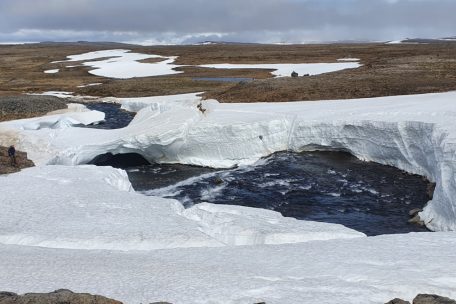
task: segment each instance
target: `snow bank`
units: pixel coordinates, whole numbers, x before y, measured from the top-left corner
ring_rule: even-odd
[[[0,223],[0,243],[55,248],[85,249],[140,250],[150,250],[167,248],[206,247],[234,245],[253,245],[269,243],[279,244],[341,238],[363,237],[363,234],[339,225],[299,221],[292,218],[286,218],[275,212],[236,206],[231,207],[204,205],[185,210],[178,201],[146,196],[133,192],[126,172],[109,167],[81,166],[74,167],[54,166],[32,168],[9,176],[1,176],[2,192]]]
[[[308,74],[311,75],[315,75],[332,72],[348,69],[357,68],[361,66],[358,62],[340,62],[338,63],[313,63],[269,64],[214,64],[200,65],[200,67],[222,69],[268,69],[275,70],[271,73],[277,77],[289,77],[293,71],[297,72],[301,76]]]
[[[202,94],[203,92],[197,93],[181,94],[175,95],[159,96],[147,97],[125,98],[105,98],[105,101],[109,102],[113,102],[121,104],[121,108],[127,111],[133,112],[137,112],[144,108],[160,104],[161,105],[170,104],[176,106],[192,106],[195,102],[199,100],[198,95]]]
[[[0,283],[2,289],[21,293],[35,291],[47,292],[64,287],[75,291],[99,294],[118,299],[126,303],[146,303],[165,301],[176,304],[199,303],[210,303],[249,304],[263,302],[271,304],[322,303],[346,304],[361,303],[373,304],[384,303],[396,297],[412,300],[418,293],[435,293],[456,299],[454,251],[456,244],[456,233],[421,233],[417,234],[397,235],[283,245],[244,246],[213,248],[185,248],[140,252],[125,252],[51,249],[21,246],[0,245],[0,268],[2,272]]]
[[[144,107],[127,128],[115,130],[93,130],[69,128],[64,131],[40,132],[13,130],[20,133],[22,139],[18,147],[26,151],[34,162],[40,164],[60,164],[71,165],[88,163],[98,155],[110,152],[114,154],[132,152],[141,154],[150,161],[220,167],[229,167],[239,164],[251,164],[262,157],[278,151],[287,150],[299,151],[317,149],[336,149],[348,151],[359,158],[397,167],[406,171],[426,176],[437,184],[433,200],[420,215],[431,230],[456,230],[456,180],[454,175],[456,164],[454,158],[456,147],[456,113],[454,105],[456,92],[445,93],[376,98],[344,101],[329,101],[246,104],[220,104],[215,101],[204,101],[203,106],[207,111],[203,114],[195,107],[201,101],[197,95],[181,97],[186,102],[174,102],[171,97],[153,99],[131,102],[129,106],[138,108]],[[47,142],[46,148],[37,147],[35,142]]]
[[[188,218],[196,221],[200,223],[200,230],[210,236],[226,244],[236,245],[279,244],[305,242],[312,240],[328,240],[342,238],[360,237],[364,234],[348,234],[340,225],[329,225],[326,223],[304,221],[288,218],[286,222],[280,213],[263,209],[243,207],[239,208],[230,206],[202,203],[194,206],[184,211],[183,215]]]
[[[24,119],[4,122],[0,124],[0,132],[3,128],[17,130],[29,130],[52,129],[64,129],[76,125],[87,125],[104,120],[105,116],[104,112],[88,110],[83,104],[68,104],[68,108],[66,109],[54,111],[49,113],[45,116],[34,118]]]

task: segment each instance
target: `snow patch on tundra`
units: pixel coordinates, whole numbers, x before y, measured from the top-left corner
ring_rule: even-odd
[[[82,65],[94,68],[88,73],[98,76],[113,78],[124,79],[136,77],[144,77],[166,75],[182,73],[173,69],[180,66],[174,64],[176,57],[165,57],[158,55],[150,55],[137,53],[133,53],[128,50],[122,49],[117,49],[115,50],[108,50],[92,52],[76,55],[67,56],[68,60],[62,61],[56,61],[52,63],[56,63],[80,61],[84,61]],[[138,61],[152,58],[162,59],[164,60],[154,63],[143,63]]]
[[[127,79],[127,78],[156,76],[177,74],[182,72],[175,69],[183,66],[174,63],[177,58],[176,56],[166,57],[158,55],[150,55],[138,53],[133,53],[129,50],[121,49],[90,52],[77,55],[66,56],[68,59],[64,61],[55,61],[51,63],[83,61],[82,65],[95,68],[88,73],[95,75],[112,78]],[[278,77],[289,77],[293,71],[301,75],[309,74],[314,75],[347,69],[360,67],[361,65],[350,58],[350,60],[340,60],[349,62],[325,63],[316,63],[278,64],[217,64],[197,65],[200,67],[226,69],[266,69],[275,70],[271,73]],[[157,58],[163,60],[155,63],[143,63],[139,61],[151,58]]]
[[[44,73],[49,74],[54,74],[59,72],[59,69],[51,69],[49,70],[45,70]]]
[[[301,63],[279,64],[212,64],[200,65],[200,67],[208,68],[223,69],[262,69],[275,70],[271,72],[274,76],[279,77],[289,77],[292,72],[296,72],[300,76],[307,75],[315,75],[349,69],[357,68],[361,66],[358,62],[339,62],[337,63]]]

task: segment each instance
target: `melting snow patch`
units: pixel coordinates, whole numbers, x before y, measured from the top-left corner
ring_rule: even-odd
[[[50,70],[45,70],[44,73],[49,74],[54,74],[59,72],[59,69],[52,69]]]
[[[275,70],[271,73],[277,77],[289,77],[293,71],[297,73],[301,76],[308,74],[309,75],[315,75],[349,69],[357,68],[361,66],[358,62],[340,62],[338,63],[307,63],[285,64],[213,64],[201,65],[201,67],[209,68],[224,69],[262,69]]]
[[[92,52],[76,55],[68,56],[66,61],[58,61],[53,63],[64,62],[83,61],[82,65],[94,68],[88,72],[94,75],[112,78],[124,79],[136,77],[145,77],[175,74],[182,73],[173,69],[179,66],[174,64],[173,65],[176,57],[165,57],[157,55],[150,55],[137,53],[133,53],[128,50],[119,49],[117,50],[109,50]],[[151,58],[163,59],[162,61],[154,63],[141,63],[140,60],[150,59]]]
[[[94,86],[102,85],[102,83],[90,83],[88,84],[76,86],[79,88],[89,87]]]
[[[360,59],[358,58],[339,58],[341,59],[337,59],[337,61],[346,62],[353,62],[360,61]]]

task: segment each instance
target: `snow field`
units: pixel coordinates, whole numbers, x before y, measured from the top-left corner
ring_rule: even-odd
[[[395,235],[291,244],[205,248],[186,248],[143,251],[69,250],[7,245],[0,245],[0,268],[2,272],[0,283],[3,289],[21,293],[33,291],[49,291],[64,287],[75,291],[100,294],[120,300],[127,304],[165,301],[176,304],[194,303],[199,304],[250,304],[264,301],[269,304],[285,304],[308,303],[341,304],[363,303],[372,304],[384,303],[397,297],[411,301],[418,293],[433,293],[455,298],[456,268],[454,261],[454,249],[456,245],[455,233],[421,233],[419,234]]]
[[[82,65],[94,68],[89,73],[94,75],[111,78],[125,79],[136,77],[144,77],[168,75],[182,73],[182,71],[176,71],[175,69],[184,66],[174,64],[177,57],[165,57],[157,55],[150,55],[130,52],[129,50],[117,49],[91,52],[77,55],[66,56],[68,59],[64,61],[55,61],[51,63],[83,61]],[[226,69],[268,69],[275,70],[271,73],[278,77],[289,77],[294,70],[301,76],[306,74],[313,75],[337,71],[345,69],[356,68],[361,66],[354,57],[347,59],[340,59],[338,63],[288,64],[223,64],[199,65],[199,67]],[[155,63],[141,63],[139,61],[151,58],[157,58],[163,60]],[[48,70],[44,73],[57,73],[59,70]]]

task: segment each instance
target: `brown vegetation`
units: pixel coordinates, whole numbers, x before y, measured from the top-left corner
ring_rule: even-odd
[[[220,44],[197,46],[159,46],[151,47],[106,43],[85,43],[39,44],[8,46],[0,46],[0,95],[7,95],[55,90],[71,91],[77,94],[101,96],[147,96],[207,91],[205,98],[216,98],[224,102],[282,101],[297,100],[338,99],[447,91],[456,89],[456,42],[426,44],[399,44],[395,45],[375,44],[286,45]],[[64,64],[50,62],[64,59],[68,55],[98,50],[116,48],[130,49],[139,52],[169,56],[179,56],[176,63],[184,65],[219,63],[301,63],[334,62],[339,58],[348,57],[360,58],[364,66],[358,69],[348,70],[309,77],[285,78],[273,78],[269,71],[252,69],[230,70],[201,68],[189,66],[178,68],[185,73],[167,76],[138,78],[123,80],[109,79],[88,74],[90,68],[81,66],[69,68]],[[194,80],[193,77],[242,77],[255,78],[253,82],[239,84]],[[60,72],[55,74],[44,74],[43,70],[61,68]],[[104,83],[98,86],[79,88],[77,86],[97,82]]]

